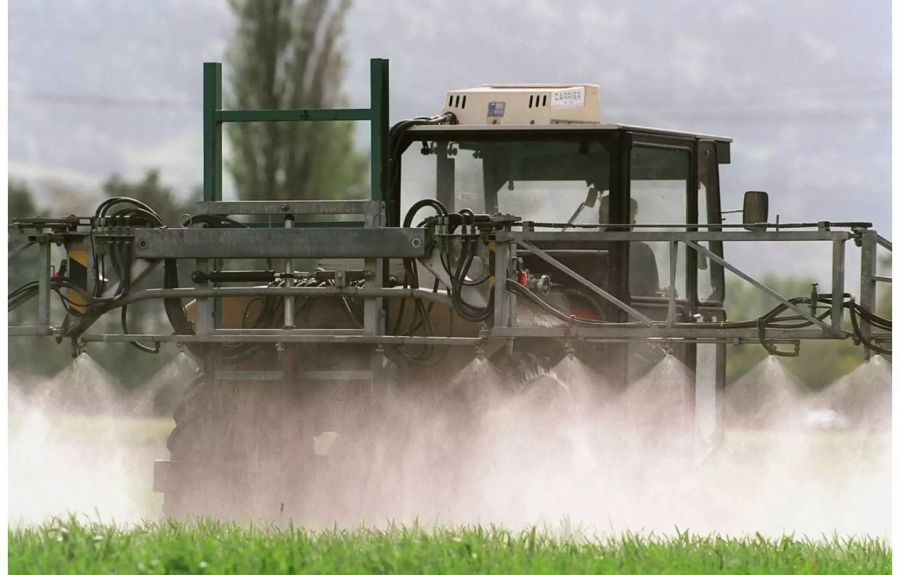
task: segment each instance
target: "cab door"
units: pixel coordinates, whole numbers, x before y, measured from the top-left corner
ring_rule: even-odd
[[[693,231],[710,229],[708,224],[721,224],[717,157],[715,143],[693,139],[653,135],[635,135],[627,155],[627,178],[624,195],[628,221],[639,231]],[[629,299],[632,306],[654,319],[667,319],[670,293],[674,293],[676,304],[676,323],[724,320],[724,270],[680,241],[671,241],[630,242],[626,248],[626,261]],[[724,382],[724,344],[677,343],[665,346],[647,343],[635,343],[629,345],[628,380],[632,383],[646,377],[670,353],[689,369],[690,379],[684,382],[683,408],[690,416],[696,435],[709,442],[719,430],[721,395]],[[722,242],[699,242],[715,254],[722,255]]]
[[[622,222],[632,225],[635,231],[684,231],[697,224],[696,152],[694,140],[663,136],[636,134],[627,150],[627,174],[623,204]],[[625,262],[628,295],[631,305],[655,320],[667,320],[670,294],[674,293],[676,304],[675,322],[691,322],[696,296],[696,254],[681,242],[664,241],[642,242],[627,242]],[[665,356],[665,350],[659,345],[635,344],[630,357],[628,378],[631,382],[643,376]],[[685,345],[670,349],[682,362],[693,369],[693,357]]]

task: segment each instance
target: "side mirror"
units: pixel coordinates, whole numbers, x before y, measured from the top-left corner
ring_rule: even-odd
[[[744,193],[743,206],[743,224],[746,229],[752,231],[765,231],[768,218],[768,193],[761,191],[748,191]]]

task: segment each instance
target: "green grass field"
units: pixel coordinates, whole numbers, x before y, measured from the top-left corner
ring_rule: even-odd
[[[767,539],[760,536],[744,538],[699,537],[685,532],[670,538],[623,536],[613,539],[593,539],[584,535],[551,536],[536,529],[516,533],[498,528],[425,529],[418,527],[312,531],[290,528],[241,527],[215,522],[202,522],[190,525],[170,522],[126,529],[68,519],[53,521],[42,526],[10,530],[9,541],[9,573],[67,573],[201,573],[205,574],[294,573],[512,573],[646,573],[650,574],[755,573],[813,573],[820,574],[891,573],[891,549],[879,539],[822,541],[790,538]]]

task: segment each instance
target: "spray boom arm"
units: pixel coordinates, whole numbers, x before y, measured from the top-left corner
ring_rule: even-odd
[[[601,341],[686,341],[735,343],[758,342],[774,355],[796,355],[800,339],[852,339],[874,353],[889,353],[891,321],[874,314],[871,285],[886,279],[874,275],[875,248],[891,248],[891,244],[867,228],[838,229],[836,224],[814,229],[781,227],[778,231],[751,231],[724,226],[706,231],[642,231],[640,225],[626,231],[610,231],[582,226],[576,231],[561,231],[558,224],[523,223],[515,216],[449,212],[434,199],[413,207],[400,229],[371,226],[350,229],[293,227],[249,228],[232,217],[204,212],[189,219],[184,228],[166,228],[150,207],[128,198],[115,198],[101,205],[93,217],[15,220],[10,227],[40,250],[41,276],[8,294],[9,312],[38,296],[36,322],[9,327],[9,335],[43,335],[87,341],[129,341],[147,351],[156,351],[161,342],[174,341],[192,344],[314,341],[338,343],[363,342],[382,345],[478,345],[485,341],[553,337]],[[723,318],[683,321],[674,289],[667,293],[667,319],[654,320],[573,270],[539,246],[546,241],[563,240],[589,246],[597,241],[680,242],[734,273],[779,302],[770,312],[752,321],[728,322]],[[808,296],[785,298],[702,245],[710,241],[830,241],[833,246],[833,279],[839,295],[814,292]],[[270,317],[258,328],[225,329],[216,324],[216,309],[228,297],[253,297],[284,302],[296,298],[343,298],[360,327],[356,330],[303,329]],[[448,305],[461,320],[484,325],[477,338],[390,333],[376,315],[363,310],[389,298],[411,299],[420,322],[428,322],[427,301]],[[625,321],[581,318],[561,310],[545,299],[555,278],[567,277],[601,300],[625,313]],[[228,271],[210,262],[241,259],[291,260],[295,258],[333,258],[364,261],[363,269],[321,268],[314,272],[262,270]],[[162,298],[175,334],[129,334],[125,315],[129,303]],[[862,300],[843,292],[844,276],[843,253],[848,239],[863,249]],[[289,209],[295,216],[326,211],[358,211],[374,223],[385,209],[379,201],[327,207],[321,202],[292,202]],[[563,327],[523,326],[516,321],[517,297],[563,322]],[[516,254],[524,250],[556,269],[537,288]],[[122,314],[122,334],[95,334],[88,331],[100,316],[115,311]],[[377,279],[380,262],[405,261],[403,287]],[[161,260],[167,262],[164,288],[138,288],[140,282]],[[194,259],[193,287],[178,286],[177,264]],[[51,325],[50,294],[55,292],[65,313],[61,324]],[[419,263],[433,274],[439,285],[431,290],[419,285]],[[67,257],[58,269],[51,267],[50,246],[65,246]],[[248,202],[242,210],[257,213],[275,208],[267,202]],[[200,312],[190,321],[181,301],[194,300]],[[438,212],[412,225],[417,212],[427,206]],[[224,284],[249,281],[266,284],[235,288]],[[795,343],[794,352],[777,347],[777,343]],[[272,334],[272,327],[287,328]]]

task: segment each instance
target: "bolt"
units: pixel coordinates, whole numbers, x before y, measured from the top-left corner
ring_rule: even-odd
[[[288,204],[282,204],[280,207],[281,211],[284,212],[288,212],[289,208]]]
[[[138,245],[139,249],[145,249],[148,247],[148,243],[146,239],[142,239],[138,241]]]
[[[410,243],[413,248],[417,248],[421,247],[422,243],[421,239],[417,237],[413,237],[410,242]]]

